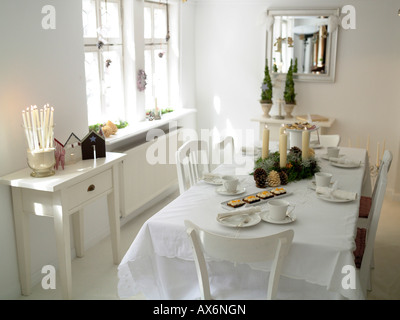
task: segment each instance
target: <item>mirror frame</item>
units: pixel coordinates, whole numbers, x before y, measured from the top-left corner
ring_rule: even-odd
[[[335,9],[272,9],[267,9],[267,15],[269,22],[267,25],[267,57],[270,70],[272,70],[273,33],[272,30],[274,24],[275,16],[332,16],[337,19],[334,21],[339,21],[339,15],[340,13],[339,8]],[[328,72],[325,74],[310,74],[296,73],[293,78],[298,81],[313,82],[335,82],[336,59],[337,53],[338,23],[336,23],[331,30],[327,29],[330,35],[327,45],[327,58],[329,62],[327,66]],[[286,75],[286,73],[279,73],[271,72],[271,76],[276,77],[282,74]]]

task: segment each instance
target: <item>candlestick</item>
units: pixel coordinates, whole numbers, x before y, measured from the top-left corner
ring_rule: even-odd
[[[266,159],[268,157],[269,151],[269,130],[266,126],[263,131],[262,148],[262,159]]]
[[[309,157],[309,147],[310,133],[308,130],[304,130],[302,133],[302,160],[307,160]]]
[[[280,135],[279,142],[280,161],[280,167],[282,168],[286,167],[287,159],[287,134],[283,133]]]

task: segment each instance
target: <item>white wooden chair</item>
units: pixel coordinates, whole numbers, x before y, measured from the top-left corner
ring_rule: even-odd
[[[319,137],[320,145],[324,147],[338,147],[341,139],[340,135],[336,134],[331,134],[333,135],[319,135]]]
[[[189,140],[182,145],[176,152],[176,161],[178,181],[179,185],[179,189],[181,194],[194,184],[199,180],[200,180],[205,172],[210,172],[210,163],[208,153],[208,144],[206,141],[198,140]]]
[[[371,275],[371,269],[373,262],[373,254],[376,235],[377,230],[387,185],[388,173],[392,160],[392,152],[385,150],[381,164],[382,168],[376,185],[374,191],[374,195],[372,202],[371,210],[369,216],[370,223],[368,229],[358,228],[357,231],[355,256],[356,266],[358,266],[359,278],[366,298],[367,290],[371,290],[371,283],[370,279]],[[363,247],[364,243],[366,247]]]
[[[212,299],[208,274],[205,256],[212,257],[221,260],[241,263],[244,262],[251,262],[272,261],[270,274],[268,283],[267,298],[272,299],[276,298],[281,272],[284,260],[292,243],[294,232],[293,230],[288,230],[264,237],[243,239],[224,236],[209,232],[201,228],[190,221],[185,220],[186,229],[191,241],[202,300],[208,300]]]

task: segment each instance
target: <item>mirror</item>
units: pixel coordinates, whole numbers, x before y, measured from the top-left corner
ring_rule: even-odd
[[[318,81],[334,82],[335,78],[336,55],[339,13],[339,9],[325,9],[317,10],[315,9],[287,10],[276,9],[267,11],[269,21],[268,30],[268,45],[267,56],[270,70],[272,75],[287,73],[290,63],[296,64],[297,70],[294,75],[294,78],[300,81]]]

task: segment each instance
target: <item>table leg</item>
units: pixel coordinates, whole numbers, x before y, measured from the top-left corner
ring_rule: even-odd
[[[62,294],[65,299],[71,299],[72,293],[71,257],[70,232],[70,227],[69,216],[67,213],[65,205],[66,201],[65,200],[64,191],[62,190],[57,192],[54,196],[53,200],[54,218],[54,223],[56,236],[57,250],[59,266],[59,271],[62,289]]]
[[[113,260],[114,264],[119,264],[121,259],[120,252],[120,213],[118,193],[119,189],[118,168],[115,164],[113,167],[113,191],[107,196],[108,204],[108,210],[110,230],[111,242],[112,242]]]
[[[74,238],[74,242],[76,254],[77,257],[83,257],[84,253],[84,237],[83,216],[83,209],[82,209],[72,215],[73,231]]]
[[[20,188],[11,187],[13,203],[14,221],[16,237],[17,254],[19,273],[20,282],[21,286],[21,291],[22,295],[29,295],[31,290],[31,282],[30,259],[30,249],[29,216],[24,213],[22,206],[22,196]]]

